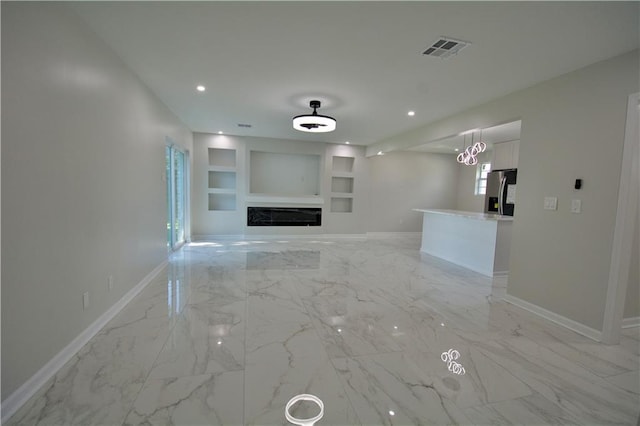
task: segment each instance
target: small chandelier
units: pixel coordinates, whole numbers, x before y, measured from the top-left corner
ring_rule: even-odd
[[[469,165],[476,165],[478,162],[477,155],[485,151],[487,147],[485,143],[480,140],[474,144],[473,140],[474,134],[472,131],[472,138],[470,146],[465,149],[464,148],[466,145],[466,133],[464,137],[463,147],[464,151],[457,155],[457,162],[462,164]],[[481,131],[480,139],[482,139],[482,129]]]
[[[321,107],[321,103],[317,100],[312,100],[310,103],[310,107],[314,109],[312,114],[299,115],[293,118],[293,128],[300,131],[315,133],[324,133],[334,131],[336,127],[336,120],[332,117],[317,114],[316,109]]]

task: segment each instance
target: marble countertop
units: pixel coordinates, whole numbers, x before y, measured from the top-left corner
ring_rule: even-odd
[[[483,213],[464,211],[444,209],[413,209],[413,211],[421,212],[426,213],[447,215],[454,216],[464,217],[477,220],[507,221],[513,221],[513,217],[509,216],[494,214]]]

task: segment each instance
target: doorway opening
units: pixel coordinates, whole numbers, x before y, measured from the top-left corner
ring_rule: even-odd
[[[637,267],[637,259],[631,259],[634,235],[638,230],[635,226],[638,208],[640,187],[640,92],[629,96],[628,103],[622,168],[618,198],[616,221],[604,317],[602,336],[601,340],[608,344],[617,344],[620,340],[626,298],[631,266]]]

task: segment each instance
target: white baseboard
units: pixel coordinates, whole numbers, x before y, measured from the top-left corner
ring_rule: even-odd
[[[367,232],[365,237],[372,239],[378,238],[401,237],[414,237],[421,238],[423,232],[416,232],[410,231],[412,232]]]
[[[421,238],[422,232],[368,232],[359,234],[325,234],[321,233],[317,234],[258,234],[254,235],[250,234],[230,235],[192,235],[192,242],[207,242],[218,241],[241,240],[254,240],[258,239],[267,240],[298,239],[356,239],[360,240],[365,239],[404,238],[410,237]]]
[[[640,317],[633,317],[629,318],[624,318],[622,322],[622,328],[640,327]]]
[[[227,241],[239,240],[243,241],[262,240],[283,240],[322,239],[355,239],[362,240],[367,238],[367,235],[363,234],[263,234],[257,235],[246,234],[242,235],[198,235],[193,237],[193,242],[204,242]]]
[[[208,235],[204,234],[202,235],[192,235],[192,242],[208,242],[225,240],[240,240],[244,239],[244,235]]]
[[[600,342],[602,337],[602,332],[548,310],[508,294],[503,297],[505,301],[533,313],[548,320],[585,336],[596,341]]]
[[[92,338],[111,320],[140,292],[148,285],[159,272],[167,266],[169,260],[165,260],[148,274],[135,286],[130,290],[70,343],[49,361],[28,380],[1,403],[2,407],[2,415],[1,422],[4,423],[44,385],[49,380]]]

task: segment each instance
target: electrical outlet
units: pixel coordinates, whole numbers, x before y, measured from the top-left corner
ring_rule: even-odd
[[[544,200],[544,209],[547,210],[557,210],[557,197],[545,197]]]
[[[85,292],[84,294],[83,292],[83,309],[86,310],[89,306],[89,292]]]
[[[111,275],[109,275],[107,281],[108,287],[108,291],[112,291],[113,289],[113,276]]]

